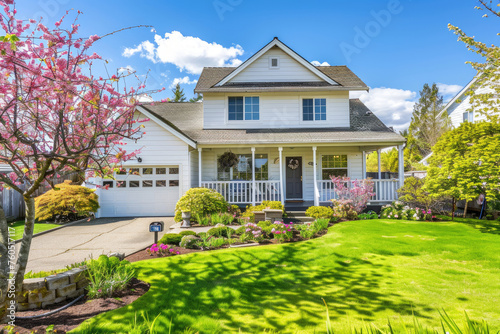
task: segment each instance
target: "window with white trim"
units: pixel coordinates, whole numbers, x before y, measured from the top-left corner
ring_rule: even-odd
[[[347,155],[322,155],[322,180],[329,180],[331,176],[347,176],[348,172]]]
[[[232,121],[235,120],[259,120],[260,105],[260,101],[259,97],[243,97],[228,97],[228,120]]]
[[[231,168],[224,168],[218,165],[217,174],[217,179],[220,181],[237,180],[241,180],[248,181],[252,180],[252,154],[239,154],[239,161],[237,165]],[[256,180],[268,180],[268,154],[255,154],[255,176]]]
[[[279,57],[270,57],[269,60],[269,68],[274,69],[279,69],[280,64],[279,63]]]
[[[466,122],[467,121],[472,123],[474,121],[473,112],[474,111],[468,111],[463,113],[463,122]]]
[[[326,121],[326,98],[315,98],[313,99],[302,99],[303,104],[302,108],[303,114],[303,121]]]

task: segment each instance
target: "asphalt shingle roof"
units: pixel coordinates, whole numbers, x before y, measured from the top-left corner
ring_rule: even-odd
[[[325,82],[276,82],[258,83],[254,82],[242,83],[229,83],[219,87],[213,87],[219,82],[235,70],[237,67],[205,67],[201,74],[194,92],[198,93],[207,92],[226,92],[246,90],[256,91],[263,90],[267,91],[286,90],[291,90],[295,91],[316,89],[347,90],[351,90],[355,89],[362,90],[368,90],[367,85],[346,66],[317,66],[316,68],[340,85],[331,85]]]
[[[254,144],[321,143],[374,143],[378,142],[399,144],[404,142],[404,138],[390,129],[383,123],[358,99],[350,99],[350,128],[319,128],[261,129],[203,129],[203,103],[175,103],[171,102],[147,104],[141,105],[148,111],[192,140],[202,145],[219,145],[223,144],[232,145]]]

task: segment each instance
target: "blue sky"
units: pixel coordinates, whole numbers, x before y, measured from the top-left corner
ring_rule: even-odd
[[[473,8],[479,4],[476,0],[442,0],[438,1],[418,0],[299,1],[227,0],[176,1],[158,0],[129,1],[101,0],[77,1],[73,0],[33,0],[20,2],[17,6],[20,16],[28,18],[44,16],[46,24],[55,22],[70,8],[83,11],[80,21],[82,36],[94,34],[100,35],[129,26],[150,25],[155,28],[140,28],[119,33],[97,43],[94,50],[110,62],[107,67],[111,73],[122,67],[133,68],[140,76],[150,70],[148,88],[167,87],[166,91],[156,96],[158,100],[172,95],[169,86],[180,80],[188,98],[192,96],[195,83],[203,66],[239,64],[277,36],[285,43],[309,61],[326,62],[331,65],[347,65],[371,88],[370,93],[360,95],[361,99],[387,124],[399,130],[408,125],[414,103],[424,83],[438,82],[447,100],[472,79],[475,71],[464,61],[477,59],[447,28],[448,22],[458,26],[468,33],[485,42],[498,44],[497,36],[498,18],[481,18],[484,13]]]

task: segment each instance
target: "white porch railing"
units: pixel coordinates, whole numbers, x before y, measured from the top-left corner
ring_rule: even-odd
[[[248,204],[253,202],[252,192],[253,186],[252,181],[207,181],[201,183],[201,186],[206,188],[213,189],[220,193],[225,198],[228,203],[237,203]],[[256,193],[255,199],[256,203],[260,203],[263,201],[281,201],[280,186],[280,181],[255,181]]]
[[[397,189],[399,189],[399,179],[373,179],[370,181],[374,182],[374,190],[375,194],[369,202],[391,202],[397,200],[398,196],[397,193]],[[319,202],[326,202],[337,198],[337,195],[335,191],[335,186],[333,182],[329,180],[322,180],[318,182]]]

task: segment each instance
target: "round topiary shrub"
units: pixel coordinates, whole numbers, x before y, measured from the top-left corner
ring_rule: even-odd
[[[193,235],[186,235],[184,236],[183,236],[180,243],[180,247],[182,247],[190,249],[197,249],[198,247],[198,242],[201,239]]]
[[[179,234],[182,236],[186,236],[190,235],[195,236],[196,234],[196,232],[188,230],[184,231],[181,231]]]
[[[207,235],[209,236],[222,237],[226,237],[227,239],[228,233],[228,229],[230,228],[223,226],[225,227],[214,227],[207,231]]]
[[[159,244],[176,245],[177,247],[180,243],[183,236],[179,234],[171,233],[167,233],[158,241],[158,245]]]
[[[176,204],[175,213],[175,221],[178,222],[182,221],[182,212],[191,212],[191,217],[205,216],[217,213],[227,212],[228,204],[222,195],[212,189],[202,188],[190,188],[180,199]]]
[[[317,206],[311,206],[306,210],[305,215],[317,219],[333,219],[334,215],[334,211],[331,207]]]

